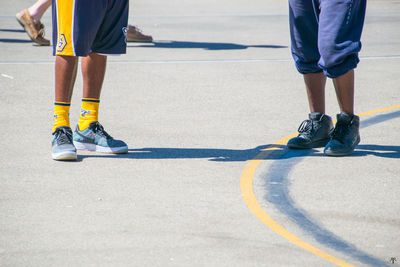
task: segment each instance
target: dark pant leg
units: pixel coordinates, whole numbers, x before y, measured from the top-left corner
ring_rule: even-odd
[[[74,25],[74,38],[75,54],[78,56],[86,56],[92,52],[91,48],[94,41],[97,33],[107,12],[107,0],[75,0]]]
[[[103,21],[97,34],[94,42],[92,46],[92,51],[97,53],[108,54],[126,54],[126,35],[128,20],[129,0],[108,0],[107,12],[104,17]]]
[[[324,71],[325,75],[331,78],[335,78],[344,74],[350,70],[356,68],[359,61],[358,54],[361,48],[361,44],[360,40],[364,21],[366,6],[366,0],[320,0],[320,6],[318,40],[318,46],[321,57],[318,64]]]
[[[302,74],[323,72],[322,70],[318,65],[318,63],[320,56],[318,49],[318,17],[315,11],[314,4],[314,0],[289,0],[289,16],[291,43],[291,51],[297,70]]]

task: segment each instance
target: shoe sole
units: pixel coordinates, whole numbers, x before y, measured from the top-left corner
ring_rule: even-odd
[[[68,151],[64,152],[61,152],[56,154],[52,154],[52,156],[53,160],[64,161],[72,161],[77,160],[77,156],[76,152]]]
[[[356,147],[359,143],[360,142],[360,138],[359,136],[355,143],[352,147],[352,149],[348,151],[344,152],[339,152],[331,150],[325,150],[324,153],[326,156],[339,157],[351,155]]]
[[[287,144],[287,147],[293,149],[309,149],[314,148],[325,147],[328,143],[330,139],[330,138],[326,139],[323,139],[309,144],[304,146],[293,144]]]
[[[128,148],[127,146],[121,147],[117,147],[113,148],[109,147],[104,147],[93,144],[88,143],[84,143],[75,141],[73,141],[75,147],[79,150],[85,150],[103,153],[114,154],[123,154],[128,152]]]

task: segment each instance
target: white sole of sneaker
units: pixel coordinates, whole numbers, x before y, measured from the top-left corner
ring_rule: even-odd
[[[83,143],[74,141],[74,146],[79,150],[85,150],[103,153],[114,154],[123,154],[128,152],[128,148],[127,146],[111,148],[109,147],[104,147],[93,144]]]
[[[58,154],[52,154],[52,157],[54,160],[67,161],[77,160],[77,154],[73,152],[69,151],[65,151],[67,152],[56,153]]]

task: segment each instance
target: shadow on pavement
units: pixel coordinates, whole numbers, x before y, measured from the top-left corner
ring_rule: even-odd
[[[18,32],[23,33],[26,31],[22,29],[0,29],[0,32]]]
[[[400,158],[400,146],[380,145],[374,145],[362,144],[357,146],[352,156],[362,156],[373,155],[378,157],[391,158]]]
[[[27,39],[23,39],[5,38],[0,38],[0,42],[7,43],[28,43],[32,42],[31,40]],[[12,32],[21,33],[25,33],[25,30],[21,29],[0,29],[0,32]]]
[[[246,45],[231,43],[224,43],[202,42],[176,41],[157,41],[157,42],[135,45],[129,45],[126,47],[138,47],[161,48],[178,48],[182,49],[187,48],[196,48],[208,50],[238,50],[250,48],[287,48],[287,46],[275,45]]]
[[[256,158],[262,151],[262,150],[272,146],[270,145],[264,145],[251,149],[238,150],[230,149],[218,149],[196,148],[151,148],[129,149],[128,154],[121,154],[117,155],[107,154],[78,155],[78,161],[82,160],[82,159],[91,157],[108,158],[119,158],[142,159],[198,159],[203,158],[208,159],[211,161],[245,161]]]
[[[151,148],[129,149],[128,154],[103,154],[83,155],[78,155],[78,161],[81,161],[85,158],[109,158],[152,159],[207,159],[210,161],[231,162],[240,161],[246,161],[254,159],[271,160],[280,160],[289,158],[306,157],[323,157],[324,155],[322,151],[323,149],[297,150],[290,150],[285,146],[279,145],[265,145],[250,149],[239,150],[229,149],[218,149],[196,148]],[[362,157],[370,155],[388,158],[400,158],[400,146],[365,145],[358,145],[351,157]],[[265,151],[265,149],[274,147],[275,151]]]
[[[32,41],[31,40],[23,39],[14,39],[4,38],[0,38],[0,42],[7,43],[32,43]]]

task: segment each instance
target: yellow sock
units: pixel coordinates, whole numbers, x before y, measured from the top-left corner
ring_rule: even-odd
[[[98,112],[100,99],[86,98],[82,98],[81,112],[78,125],[80,131],[87,129],[86,128],[90,125],[91,122],[98,121]]]
[[[70,127],[69,117],[70,103],[71,102],[63,102],[55,101],[54,106],[54,116],[53,133],[56,129],[57,128],[62,126],[66,126]]]

